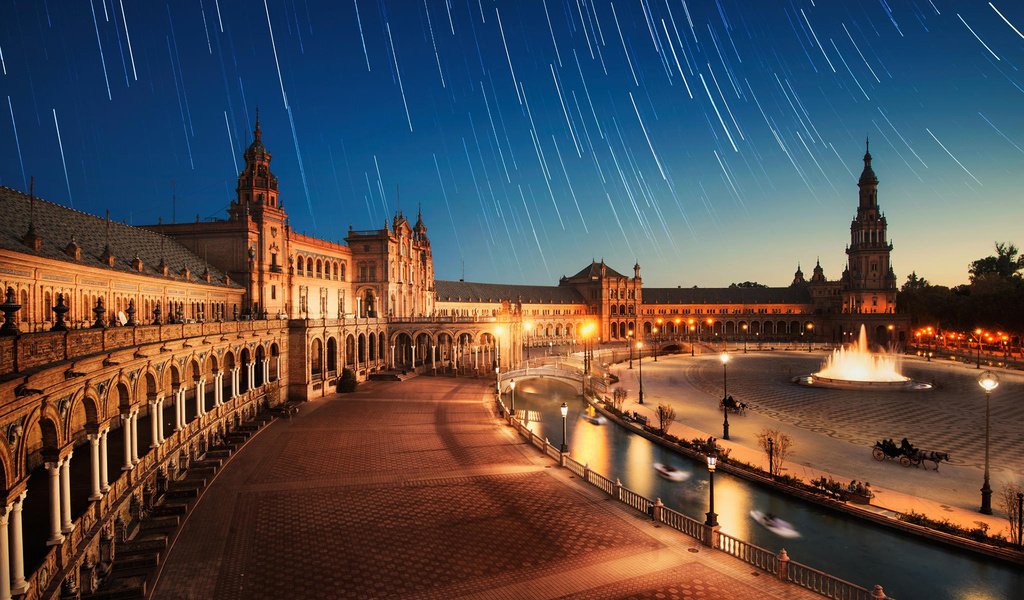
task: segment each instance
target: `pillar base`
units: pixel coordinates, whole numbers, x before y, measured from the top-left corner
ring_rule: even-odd
[[[87,500],[93,501],[97,501],[103,498],[103,494],[101,493],[97,493],[90,495]]]
[[[24,581],[12,583],[11,591],[13,595],[23,595],[27,593],[31,587],[30,582]]]
[[[52,546],[59,545],[63,543],[65,539],[63,535],[59,535],[56,537],[51,536],[51,537],[47,539],[46,546]]]
[[[72,533],[75,529],[76,525],[73,523],[71,523],[61,529],[62,533],[66,535]]]
[[[109,484],[101,487],[101,493],[104,494],[105,494],[110,491],[111,487]]]
[[[133,469],[133,465],[125,465],[121,467],[121,471],[125,472],[130,471]]]

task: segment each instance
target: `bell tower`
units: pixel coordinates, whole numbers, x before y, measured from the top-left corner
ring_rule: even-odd
[[[249,146],[244,153],[245,166],[238,178],[235,201],[231,203],[229,210],[231,220],[241,220],[248,214],[254,215],[268,213],[274,216],[283,216],[283,210],[279,199],[277,177],[270,172],[271,153],[267,150],[262,141],[262,131],[257,107],[253,142]]]
[[[847,270],[843,279],[843,313],[895,313],[896,279],[890,264],[891,243],[887,240],[887,224],[885,216],[880,212],[877,201],[877,191],[878,179],[872,168],[872,157],[866,144],[866,152],[863,159],[864,167],[858,183],[859,189],[859,203],[856,215],[851,224],[851,239],[846,251],[848,258]]]

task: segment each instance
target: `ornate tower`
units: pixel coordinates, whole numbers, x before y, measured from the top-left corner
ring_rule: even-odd
[[[288,256],[288,237],[287,216],[279,199],[277,177],[270,172],[271,154],[262,143],[262,132],[257,108],[253,141],[244,152],[245,166],[239,176],[236,191],[237,197],[231,204],[229,210],[230,221],[239,222],[246,232],[246,239],[248,304],[246,308],[256,316],[266,315],[271,318],[287,313],[288,283],[288,272],[284,267]]]
[[[843,279],[843,313],[894,313],[896,300],[896,279],[889,262],[892,246],[888,241],[886,231],[887,225],[885,216],[878,210],[877,191],[878,180],[872,168],[872,157],[867,146],[863,170],[858,183],[860,189],[857,213],[851,224],[851,241],[847,248],[848,264]]]

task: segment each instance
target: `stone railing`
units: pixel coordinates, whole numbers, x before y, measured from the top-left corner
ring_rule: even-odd
[[[58,362],[66,361],[90,355],[143,345],[205,336],[252,332],[256,334],[280,328],[278,321],[237,321],[185,324],[147,325],[131,327],[116,327],[28,333],[17,336],[0,338],[0,380],[16,373]]]
[[[712,527],[664,506],[659,497],[653,501],[621,485],[618,479],[614,480],[590,469],[588,464],[581,463],[572,458],[568,452],[562,453],[545,438],[538,436],[513,414],[508,411],[501,397],[497,395],[496,400],[499,413],[523,438],[588,484],[639,512],[647,514],[654,520],[699,541],[703,544],[726,553],[780,579],[834,600],[894,600],[885,594],[883,588],[877,585],[871,591],[789,559],[787,552],[783,549],[777,554],[719,531],[718,526]]]
[[[53,600],[63,597],[62,592],[69,580],[75,589],[79,589],[82,566],[101,561],[113,554],[119,529],[130,528],[137,519],[135,512],[145,501],[145,496],[154,492],[158,472],[168,474],[168,480],[185,469],[183,462],[199,458],[199,448],[208,448],[213,434],[230,432],[236,419],[243,422],[252,417],[264,403],[275,405],[279,403],[280,387],[278,380],[240,394],[187,423],[180,430],[169,435],[160,446],[147,452],[133,469],[123,473],[110,484],[110,489],[100,500],[90,503],[86,511],[74,521],[75,526],[62,543],[51,547],[40,566],[25,579],[30,583],[29,592],[20,600]]]

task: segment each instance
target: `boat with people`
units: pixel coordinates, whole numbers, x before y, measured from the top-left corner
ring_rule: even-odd
[[[587,414],[582,414],[581,417],[584,420],[594,425],[605,425],[608,421],[606,417],[600,414],[593,415]]]
[[[660,463],[654,463],[653,467],[658,474],[660,476],[667,480],[679,482],[684,481],[690,478],[692,474],[691,472],[681,470],[671,465]]]
[[[800,532],[796,531],[792,524],[770,513],[766,513],[758,510],[751,510],[749,515],[757,522],[770,532],[785,538],[796,538],[801,537]]]

